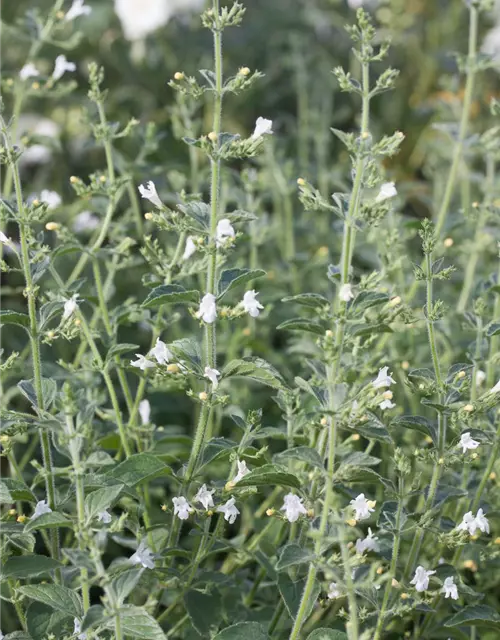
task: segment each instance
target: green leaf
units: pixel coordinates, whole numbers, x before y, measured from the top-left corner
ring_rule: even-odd
[[[224,629],[215,636],[212,640],[270,640],[262,625],[256,622],[241,622]]]
[[[260,269],[240,269],[236,268],[222,271],[217,287],[219,300],[233,289],[244,284],[265,276],[266,272]]]
[[[424,417],[420,416],[404,415],[403,416],[397,417],[392,420],[390,424],[391,428],[396,428],[401,427],[417,431],[431,437],[436,444],[437,442],[437,435],[435,426],[428,420]]]
[[[236,210],[232,212],[228,212],[224,213],[224,217],[228,219],[233,223],[246,222],[250,222],[258,219],[256,215],[250,212],[242,210]]]
[[[18,501],[34,502],[36,501],[35,497],[27,485],[20,481],[9,478],[0,479],[0,498],[6,497],[8,491],[10,498],[7,502]]]
[[[364,422],[361,424],[356,424],[355,431],[367,438],[383,442],[392,443],[393,441],[389,432],[385,426],[376,415],[367,411],[368,421]]]
[[[284,547],[276,564],[275,569],[279,572],[287,569],[292,566],[313,562],[314,555],[302,546],[295,543],[290,543]]]
[[[25,632],[20,631],[17,631],[10,633],[5,636],[4,637],[5,640],[33,640],[32,636],[29,634]]]
[[[113,478],[129,487],[133,487],[153,477],[164,475],[172,475],[172,470],[157,457],[148,453],[140,453],[131,456],[126,460],[116,466],[104,475]]]
[[[319,294],[313,293],[303,293],[305,294],[300,294],[283,298],[281,302],[294,302],[300,305],[305,306],[311,308],[322,308],[330,305],[330,301],[323,296]]]
[[[500,628],[500,616],[496,610],[486,605],[478,604],[470,605],[465,607],[446,621],[444,623],[444,627],[452,627],[461,625],[470,626],[493,626],[496,628]]]
[[[350,307],[350,311],[356,313],[363,313],[368,309],[385,303],[389,301],[389,297],[387,294],[370,291],[362,291],[355,299]]]
[[[195,629],[202,635],[207,635],[210,629],[218,627],[222,618],[222,607],[220,594],[216,591],[206,594],[196,590],[189,590],[185,596],[184,601],[188,615]]]
[[[67,623],[69,616],[66,612],[56,611],[53,608],[39,602],[33,602],[29,607],[26,615],[27,627],[31,637],[35,640],[46,640],[51,632],[57,638],[65,637],[64,630],[67,629]]]
[[[307,578],[302,579],[296,582],[292,581],[288,574],[281,573],[278,578],[278,586],[286,607],[293,620],[295,618],[299,609]],[[304,613],[304,619],[308,618],[314,606],[321,591],[320,583],[315,580],[313,587],[311,591],[307,607]]]
[[[42,394],[44,405],[44,409],[49,409],[55,398],[57,391],[57,385],[54,379],[42,378],[41,382],[42,388]],[[36,392],[33,379],[29,380],[21,380],[17,386],[23,394],[34,407],[38,407],[37,393]]]
[[[196,369],[200,369],[202,360],[200,344],[192,338],[183,339],[177,340],[169,344],[168,347],[173,354],[180,360],[186,360]]]
[[[31,599],[42,603],[57,611],[60,611],[70,616],[80,618],[83,614],[83,607],[80,599],[76,592],[66,587],[54,584],[40,584],[38,585],[29,585],[20,587],[16,590],[23,595]]]
[[[370,337],[370,336],[382,333],[393,333],[392,329],[389,325],[381,324],[376,324],[368,325],[365,324],[361,325],[353,325],[349,331],[350,335],[354,337]]]
[[[111,587],[120,605],[122,605],[127,597],[131,593],[138,583],[144,570],[141,568],[132,568],[122,572],[116,577],[115,577],[111,583]]]
[[[92,605],[87,611],[82,621],[81,628],[83,632],[96,625],[102,623],[106,618],[104,607],[100,605]]]
[[[381,459],[375,457],[359,451],[355,451],[346,456],[342,461],[342,465],[347,465],[359,467],[369,467],[378,465],[381,461]]]
[[[124,636],[129,636],[135,640],[165,640],[165,636],[161,628],[154,618],[151,616],[142,608],[134,606],[127,606],[119,609],[119,615]]]
[[[263,359],[255,357],[246,357],[246,358],[230,361],[224,368],[222,372],[222,377],[244,377],[266,385],[276,389],[283,389],[286,385],[281,375],[273,366]]]
[[[209,205],[203,202],[198,202],[194,201],[187,203],[177,205],[178,209],[186,215],[198,223],[202,228],[209,229],[211,212]]]
[[[48,573],[62,566],[60,562],[47,556],[35,555],[13,556],[7,559],[2,568],[2,577],[6,578],[11,577],[19,579],[24,579],[33,577]]]
[[[324,464],[317,450],[306,446],[301,446],[286,450],[275,455],[274,459],[279,462],[285,461],[290,459],[299,460],[315,467],[322,469],[324,469]]]
[[[500,323],[492,323],[487,327],[486,331],[486,335],[489,337],[495,336],[500,334]]]
[[[277,328],[279,330],[300,331],[312,333],[319,335],[324,336],[326,330],[324,326],[315,322],[306,319],[298,318],[287,320],[280,324]]]
[[[145,308],[156,308],[165,304],[182,303],[199,303],[199,292],[194,290],[186,290],[183,286],[171,284],[173,285],[162,285],[152,290],[142,305]]]
[[[14,501],[11,494],[6,485],[4,481],[0,481],[0,504],[8,504],[13,502]]]
[[[253,470],[242,478],[236,485],[236,488],[271,485],[278,486],[289,487],[297,489],[301,488],[300,480],[296,476],[281,468],[272,464],[267,464]]]
[[[24,533],[28,533],[34,530],[42,529],[61,528],[63,527],[68,528],[72,528],[73,524],[64,514],[57,512],[49,512],[41,515],[29,521],[24,528]]]
[[[107,354],[106,359],[108,360],[118,355],[132,351],[136,352],[135,351],[141,348],[139,345],[127,343],[123,343],[121,344],[117,344],[110,348]]]
[[[337,630],[325,628],[320,628],[322,629],[317,629],[307,636],[307,640],[348,640],[348,636],[344,632]]]
[[[28,315],[23,313],[10,310],[0,310],[0,326],[11,324],[23,327],[23,328],[28,329],[30,325],[30,320]]]
[[[123,489],[122,485],[118,484],[116,485],[96,490],[86,496],[85,501],[85,512],[88,520],[92,520],[96,515],[111,506]]]

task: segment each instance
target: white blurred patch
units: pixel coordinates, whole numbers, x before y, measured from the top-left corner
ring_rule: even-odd
[[[142,40],[149,34],[166,25],[171,18],[178,13],[201,10],[205,4],[205,0],[115,0],[115,11],[122,25],[123,31],[126,39],[133,41]]]
[[[20,116],[18,128],[18,144],[24,136],[42,136],[50,138],[58,138],[60,133],[60,127],[53,121],[47,118],[42,118],[34,114],[25,114]],[[48,162],[52,156],[52,151],[50,147],[42,144],[34,144],[24,150],[20,160],[21,165],[44,164]]]

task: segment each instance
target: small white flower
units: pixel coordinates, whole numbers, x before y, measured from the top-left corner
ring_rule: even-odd
[[[81,622],[76,618],[74,618],[74,629],[73,633],[74,635],[78,634],[77,636],[78,640],[86,640],[87,638],[87,634],[85,633],[81,633]]]
[[[10,245],[12,242],[1,230],[0,233],[0,243]]]
[[[370,506],[371,501],[368,501],[363,493],[358,495],[355,499],[350,501],[350,505],[352,506],[355,511],[355,519],[359,521],[369,518],[371,512],[374,512],[374,508]]]
[[[174,497],[172,500],[174,507],[174,515],[177,515],[180,520],[185,520],[189,518],[189,514],[195,510],[191,507],[185,497],[180,496],[178,497]]]
[[[397,195],[397,191],[395,187],[395,182],[387,182],[389,183],[384,183],[381,187],[379,192],[374,201],[378,203],[394,197]]]
[[[497,63],[500,59],[500,25],[496,25],[486,33],[481,49],[481,52],[490,56]]]
[[[327,595],[328,599],[335,599],[341,597],[342,597],[342,593],[338,587],[336,582],[331,582],[329,585],[329,589]]]
[[[221,375],[219,371],[215,369],[213,369],[207,366],[204,371],[204,377],[209,379],[211,381],[212,385],[212,389],[214,392],[217,388],[219,383],[217,378]]]
[[[210,490],[207,489],[206,484],[203,484],[198,491],[193,500],[196,503],[201,503],[206,510],[214,506],[213,495],[216,489]]]
[[[414,578],[410,582],[410,584],[414,584],[416,591],[421,592],[425,591],[428,587],[429,583],[429,577],[437,572],[433,571],[428,571],[422,566],[418,566],[416,569]]]
[[[65,16],[65,21],[71,21],[78,17],[82,15],[88,15],[92,12],[92,7],[84,4],[84,0],[73,0],[72,5],[68,11]]]
[[[474,535],[475,531],[476,531],[477,527],[476,521],[471,510],[464,515],[461,523],[457,527],[458,530],[464,531],[468,531],[470,535]]]
[[[36,67],[33,63],[26,63],[22,68],[19,73],[20,79],[24,81],[32,77],[36,77],[40,75],[40,74]]]
[[[363,6],[365,0],[347,0],[347,5],[348,3],[349,8],[353,9],[357,9]]]
[[[112,521],[112,517],[110,513],[105,509],[97,514],[97,517],[98,521],[104,523],[104,524],[108,524]]]
[[[348,302],[355,297],[352,290],[352,285],[348,283],[341,285],[338,295],[340,300],[344,302]]]
[[[486,373],[482,370],[477,370],[475,378],[475,381],[477,386],[481,386],[482,384],[486,379]]]
[[[372,381],[372,384],[375,389],[386,387],[390,387],[395,381],[388,372],[388,368],[387,366],[380,369],[376,379]]]
[[[396,404],[391,402],[391,400],[389,399],[385,399],[379,404],[379,408],[382,410],[389,409],[396,407]]]
[[[87,232],[95,230],[100,224],[100,220],[98,216],[86,210],[87,211],[83,211],[76,216],[73,223],[73,230],[77,233]]]
[[[71,316],[77,310],[78,306],[78,302],[79,294],[74,294],[71,298],[66,300],[64,304],[63,320],[65,320]]]
[[[240,512],[235,505],[235,498],[232,496],[225,504],[218,507],[217,511],[224,514],[224,519],[230,523],[228,524],[233,524]]]
[[[378,538],[373,535],[371,528],[368,528],[368,536],[363,539],[357,539],[355,547],[357,553],[362,555],[367,551],[378,551]]]
[[[196,252],[197,248],[195,244],[193,236],[188,236],[186,240],[185,248],[183,253],[182,260],[186,260],[188,259]]]
[[[246,461],[242,461],[238,460],[237,463],[238,472],[231,482],[233,483],[231,484],[235,484],[238,482],[244,477],[250,473],[250,471],[247,467]]]
[[[483,510],[484,509],[480,508],[477,513],[475,519],[478,528],[484,533],[488,533],[490,532],[489,523],[485,516],[484,515]]]
[[[206,293],[203,297],[196,315],[197,318],[201,318],[206,323],[210,324],[214,322],[217,316],[216,303],[216,299],[214,295],[210,293]]]
[[[52,78],[56,81],[60,79],[66,72],[74,72],[76,69],[76,64],[67,60],[65,55],[62,54],[56,57],[55,63],[54,70],[52,74]]]
[[[464,453],[470,449],[476,449],[480,443],[471,438],[470,432],[466,432],[461,435],[459,444],[457,446],[462,448]]]
[[[229,219],[224,218],[220,220],[217,224],[216,231],[216,246],[219,247],[226,243],[226,239],[235,239],[235,231]]]
[[[264,135],[273,134],[272,127],[272,120],[266,119],[261,117],[257,117],[256,123],[254,131],[251,137],[254,140],[258,139]]]
[[[132,564],[141,564],[145,568],[154,569],[155,565],[154,564],[153,553],[147,546],[142,540],[136,552],[129,559]]]
[[[62,202],[61,198],[57,192],[48,190],[42,190],[40,197],[40,201],[48,205],[48,209],[54,209],[60,206]]]
[[[137,360],[135,361],[130,361],[131,366],[139,368],[143,371],[144,371],[148,368],[153,368],[156,366],[155,363],[149,360],[144,356],[140,354],[136,354]]]
[[[489,392],[490,393],[500,393],[500,379],[495,385]]]
[[[307,514],[307,510],[302,503],[302,499],[298,496],[291,493],[284,496],[284,502],[281,511],[285,511],[285,516],[287,520],[292,523],[296,522],[301,514]]]
[[[156,189],[155,185],[153,181],[148,181],[146,186],[139,185],[138,189],[143,199],[147,199],[153,203],[156,207],[161,208],[164,206],[158,195]]]
[[[138,411],[143,425],[148,424],[150,420],[151,408],[149,401],[146,398],[139,403]]]
[[[154,357],[160,365],[168,364],[173,357],[172,353],[168,350],[166,343],[157,338],[154,348],[150,350],[149,355]]]
[[[37,502],[33,515],[31,517],[32,520],[42,515],[47,514],[52,512],[52,510],[48,505],[46,500],[42,500],[42,501]]]
[[[457,600],[459,597],[457,587],[454,583],[454,577],[447,577],[443,583],[443,587],[440,592],[445,594],[445,599],[450,598]]]
[[[241,304],[242,304],[244,309],[251,317],[255,318],[259,316],[261,310],[264,309],[263,305],[257,300],[256,296],[259,295],[255,290],[250,290],[245,293]]]

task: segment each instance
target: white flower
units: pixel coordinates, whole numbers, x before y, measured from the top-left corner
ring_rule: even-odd
[[[393,182],[383,183],[378,194],[375,199],[375,202],[381,202],[394,197],[397,195],[397,191],[395,187],[395,183]]]
[[[371,505],[373,501],[368,501],[363,493],[358,495],[355,499],[350,501],[350,505],[352,506],[355,511],[355,516],[356,520],[363,520],[369,518],[371,512],[374,512],[374,509]]]
[[[43,118],[36,114],[28,114],[21,115],[19,121],[17,141],[23,146],[23,152],[20,159],[20,163],[24,165],[39,164],[44,164],[50,161],[53,151],[51,147],[41,142],[36,144],[31,144],[26,148],[22,142],[25,137],[29,139],[34,136],[57,139],[60,133],[60,129],[59,125],[49,118]]]
[[[371,528],[368,528],[368,536],[363,539],[357,539],[355,547],[357,553],[362,555],[367,551],[378,551],[378,538],[373,535]]]
[[[496,26],[489,30],[485,36],[481,49],[482,53],[486,54],[492,57],[496,63],[500,59],[500,25],[497,24]]]
[[[295,495],[291,493],[284,496],[284,502],[281,511],[285,511],[285,516],[287,520],[291,523],[296,522],[301,514],[307,514],[307,510],[302,503],[302,499]]]
[[[193,236],[188,236],[186,240],[185,249],[183,254],[182,259],[185,260],[189,259],[196,251],[197,249],[194,240]]]
[[[108,524],[112,521],[112,517],[110,513],[105,509],[97,514],[97,517],[98,521],[104,523],[104,524]]]
[[[483,513],[483,509],[481,507],[477,512],[475,520],[478,528],[484,533],[488,533],[490,532],[489,523]]]
[[[228,524],[233,524],[240,512],[235,505],[235,498],[232,496],[225,504],[218,507],[217,511],[224,514],[224,519],[230,523]]]
[[[136,354],[137,360],[135,361],[130,361],[131,366],[139,368],[143,371],[144,371],[148,368],[153,368],[156,366],[155,363],[149,360],[144,356],[140,354]]]
[[[42,190],[40,197],[40,201],[48,205],[48,209],[54,209],[61,205],[62,200],[58,193],[54,191],[46,190]]]
[[[235,231],[229,219],[225,218],[220,220],[217,224],[216,231],[216,246],[219,247],[225,243],[228,238],[235,239]]]
[[[153,356],[157,360],[158,364],[168,364],[170,360],[173,356],[169,350],[164,342],[157,338],[154,348],[150,350],[149,355]]]
[[[445,594],[445,599],[450,598],[457,600],[459,597],[457,587],[454,583],[454,577],[447,577],[444,582],[441,592]]]
[[[355,9],[359,8],[363,6],[365,0],[347,0],[347,3],[350,9]]]
[[[87,638],[87,634],[85,633],[81,633],[81,622],[76,618],[74,618],[74,629],[73,633],[74,635],[78,634],[77,638],[79,639],[77,640],[86,640]]]
[[[65,16],[65,21],[71,21],[78,17],[82,15],[88,15],[92,12],[92,7],[84,4],[84,0],[73,0],[72,5],[68,11]]]
[[[461,436],[459,444],[457,446],[463,448],[463,454],[469,449],[476,449],[480,443],[471,438],[470,432],[464,432]]]
[[[143,425],[148,424],[150,420],[151,408],[149,401],[146,398],[139,403],[138,411]]]
[[[348,302],[355,297],[352,290],[352,285],[348,283],[341,285],[338,295],[340,300],[344,302]]]
[[[136,552],[130,557],[129,561],[133,564],[141,564],[145,568],[154,569],[155,565],[154,566],[153,553],[142,540]]]
[[[198,491],[193,500],[193,501],[197,503],[201,503],[206,510],[214,506],[213,498],[212,496],[216,489],[210,490],[207,489],[206,484],[203,484]]]
[[[437,572],[433,571],[428,571],[422,566],[418,566],[416,569],[414,578],[410,582],[410,584],[414,584],[416,591],[421,592],[425,591],[428,587],[429,583],[429,577]]]
[[[477,370],[475,378],[476,385],[479,386],[486,380],[486,373],[482,370]]]
[[[74,72],[76,69],[76,64],[72,62],[67,61],[66,56],[62,54],[56,57],[55,63],[54,70],[52,74],[52,78],[56,81],[60,79],[66,72]]]
[[[116,13],[121,22],[124,33],[126,39],[132,41],[142,40],[149,34],[166,25],[172,16],[182,11],[195,10],[201,9],[205,0],[115,0],[114,4]]]
[[[189,514],[195,510],[191,507],[185,497],[180,496],[178,497],[174,497],[172,500],[174,507],[174,515],[177,515],[180,520],[185,520],[189,518]]]
[[[209,324],[213,323],[217,316],[216,303],[216,299],[214,295],[210,293],[206,293],[203,297],[196,315],[197,318],[202,318],[203,321]]]
[[[261,117],[257,117],[256,123],[254,131],[251,137],[254,140],[258,139],[264,135],[269,134],[273,134],[272,127],[272,120],[266,119]]]
[[[477,527],[476,521],[473,515],[471,510],[464,515],[461,523],[457,526],[457,530],[468,531],[470,535],[474,535]]]
[[[12,242],[1,230],[0,232],[0,243],[5,244],[11,244]]]
[[[250,473],[250,471],[247,467],[246,461],[242,461],[238,460],[237,463],[238,472],[231,482],[235,484],[241,480],[242,478]]]
[[[490,393],[500,393],[500,379],[496,384],[489,392]]]
[[[87,211],[83,211],[76,216],[73,223],[73,230],[77,233],[92,231],[96,229],[100,225],[100,220],[98,216],[86,210]]]
[[[221,375],[219,371],[215,369],[213,369],[207,366],[204,371],[204,377],[209,379],[211,381],[212,385],[212,389],[214,392],[217,388],[219,383],[218,382],[218,378]]]
[[[379,407],[381,410],[390,409],[394,408],[396,405],[395,403],[392,403],[390,399],[384,399],[379,405]]]
[[[42,501],[37,502],[33,515],[32,514],[31,519],[33,519],[37,518],[42,515],[47,514],[52,512],[52,510],[48,505],[46,500],[42,500]]]
[[[250,290],[245,293],[241,304],[242,304],[244,309],[251,317],[255,318],[259,316],[260,310],[264,309],[263,305],[256,299],[256,296],[259,295],[255,290]]]
[[[328,599],[335,599],[341,597],[342,597],[342,593],[338,587],[336,582],[331,582],[329,585],[329,589],[327,595]]]
[[[156,189],[155,185],[153,181],[148,181],[146,186],[139,185],[138,189],[142,197],[143,198],[148,200],[153,203],[156,207],[161,208],[164,206],[158,195]]]
[[[65,320],[71,316],[75,312],[78,307],[78,300],[79,294],[74,294],[71,298],[66,300],[64,304],[63,320]]]
[[[390,387],[395,381],[388,372],[388,368],[387,366],[380,369],[376,379],[372,381],[372,384],[375,389],[386,387]]]
[[[32,77],[36,77],[40,75],[39,71],[37,69],[33,63],[26,63],[22,68],[19,73],[20,79],[24,81]]]

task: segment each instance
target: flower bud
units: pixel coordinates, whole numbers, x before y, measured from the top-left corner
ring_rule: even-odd
[[[40,84],[37,82],[33,82],[31,86],[32,86],[32,89],[37,90],[40,88]]]
[[[161,510],[165,512],[166,510],[167,512],[167,506],[164,504],[161,505]]]
[[[453,238],[449,237],[447,237],[443,242],[445,248],[450,248],[452,245],[453,247],[454,242]]]
[[[326,417],[322,417],[320,421],[321,426],[326,426],[328,423],[328,421]]]
[[[176,364],[171,364],[167,365],[167,372],[170,373],[178,373],[180,370],[178,365]]]
[[[328,339],[329,338],[333,337],[333,331],[329,330],[328,329],[325,333],[325,335]]]
[[[213,142],[216,142],[218,138],[217,133],[213,131],[209,133],[207,137],[209,137],[207,138]]]
[[[51,231],[57,231],[60,227],[61,226],[57,223],[52,221],[53,222],[47,222],[45,226],[46,230]]]
[[[241,67],[238,72],[239,75],[244,76],[248,76],[250,73],[250,69],[247,67]]]
[[[377,501],[375,500],[368,500],[367,503],[368,507],[372,509],[374,509],[376,506]]]
[[[463,409],[466,412],[472,412],[474,410],[474,406],[472,404],[468,404],[464,406]]]
[[[404,370],[408,370],[410,366],[410,363],[407,361],[403,361],[401,364],[402,369]]]
[[[400,296],[396,296],[389,301],[389,305],[392,307],[394,307],[400,304],[402,300]]]
[[[33,206],[37,207],[38,206],[40,205],[40,201],[36,198],[32,201]]]
[[[99,179],[101,183],[103,183],[107,181],[107,177],[103,175],[101,175]]]
[[[462,567],[470,570],[473,572],[477,572],[478,568],[477,564],[474,560],[470,559],[465,561],[464,561]]]
[[[70,182],[71,184],[75,184],[79,182],[80,181],[78,177],[72,175],[70,178]]]
[[[390,390],[383,392],[383,398],[386,399],[391,400],[393,398],[393,394]]]
[[[489,479],[493,481],[496,480],[497,476],[495,472],[494,471],[489,474]]]
[[[500,537],[497,537],[496,539],[495,537],[494,544],[499,545],[500,545]]]
[[[349,526],[353,527],[356,526],[357,522],[355,518],[351,518],[351,519],[346,520],[346,522]]]
[[[144,214],[144,218],[147,220],[152,220],[153,218],[153,214],[150,212],[148,212]]]
[[[22,524],[27,521],[27,516],[23,515],[19,515],[17,518],[17,522]]]
[[[235,487],[234,482],[230,481],[228,481],[225,485],[224,489],[226,490],[224,491],[229,491]]]
[[[244,328],[242,332],[245,337],[249,337],[251,334],[251,329],[247,327],[245,328]]]
[[[380,575],[384,572],[384,571],[383,567],[378,567],[376,571],[377,574]]]
[[[207,400],[208,398],[208,394],[205,392],[200,392],[199,395],[199,399],[203,402]]]
[[[266,515],[270,517],[274,515],[275,513],[275,509],[271,508],[270,508],[266,510]]]
[[[309,518],[313,518],[314,516],[314,510],[312,509],[308,509],[307,511],[307,515]]]
[[[180,81],[184,79],[184,77],[185,77],[183,72],[179,72],[179,71],[174,74],[174,78],[176,81]]]
[[[466,374],[465,371],[461,370],[462,371],[459,371],[457,375],[457,379],[461,379],[464,378]]]
[[[393,578],[391,582],[392,587],[397,589],[401,588],[401,586],[399,582],[395,579]]]
[[[361,436],[357,433],[352,436],[353,441],[359,441]]]
[[[403,592],[400,597],[401,597],[401,599],[405,600],[409,598],[409,595],[405,592]]]
[[[305,186],[306,184],[306,180],[300,177],[297,180],[297,185],[300,186]]]
[[[16,514],[16,509],[11,509],[8,511],[8,515],[11,516],[15,516]]]

